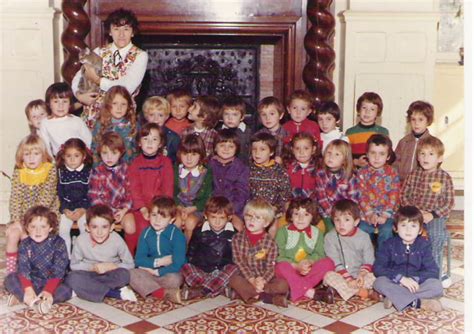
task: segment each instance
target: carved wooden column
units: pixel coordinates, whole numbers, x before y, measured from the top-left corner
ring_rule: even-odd
[[[83,7],[88,0],[63,0],[62,5],[63,16],[68,23],[66,28],[62,34],[61,39],[62,44],[65,50],[65,60],[61,68],[62,75],[66,82],[71,83],[73,77],[79,69],[81,65],[78,60],[78,55],[80,50],[87,46],[84,40],[89,32],[91,27],[89,18]]]
[[[304,45],[309,57],[309,61],[305,66],[303,70],[303,79],[308,89],[315,98],[317,104],[328,101],[334,100],[334,96],[335,88],[331,78],[334,67],[335,53],[330,43],[334,33],[335,20],[329,9],[332,0],[308,0],[307,9],[307,16],[312,25],[309,29],[304,40]]]

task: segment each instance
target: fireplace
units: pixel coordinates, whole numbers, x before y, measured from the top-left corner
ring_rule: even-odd
[[[334,53],[329,45],[333,34],[334,20],[328,9],[332,0],[303,0],[285,1],[263,0],[159,0],[155,1],[143,0],[128,1],[120,0],[63,0],[63,9],[68,25],[62,36],[62,40],[66,53],[66,60],[63,66],[63,75],[68,82],[80,66],[77,62],[77,50],[87,45],[94,47],[105,43],[103,22],[110,12],[122,6],[134,11],[140,22],[140,36],[133,42],[149,51],[151,61],[142,91],[163,94],[167,89],[152,81],[169,75],[171,80],[167,83],[168,87],[181,84],[186,85],[196,94],[207,93],[222,95],[231,92],[243,96],[248,103],[254,105],[262,96],[273,95],[283,100],[295,89],[308,89],[315,97],[316,101],[333,100],[334,88],[330,78],[334,62]],[[170,64],[160,64],[164,73],[157,70],[159,60],[154,61],[153,56],[161,53],[166,57],[174,53],[181,59],[179,64],[169,59]],[[248,61],[252,55],[251,64],[242,67],[242,73],[234,73],[243,62]],[[225,54],[221,59],[214,57],[215,53]],[[195,57],[188,57],[192,52]]]

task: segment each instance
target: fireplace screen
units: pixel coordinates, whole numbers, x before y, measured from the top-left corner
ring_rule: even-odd
[[[143,89],[146,96],[164,96],[173,89],[185,89],[191,92],[193,96],[207,95],[224,96],[233,94],[242,97],[249,106],[256,106],[259,94],[259,79],[258,70],[259,46],[232,47],[212,46],[188,46],[182,47],[174,45],[170,46],[161,46],[144,46],[149,56],[146,79]]]

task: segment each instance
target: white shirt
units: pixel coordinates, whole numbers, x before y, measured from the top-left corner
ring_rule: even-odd
[[[320,137],[323,143],[323,146],[322,151],[324,152],[325,149],[330,142],[337,139],[340,139],[348,143],[349,143],[349,141],[348,137],[343,134],[339,129],[337,126],[336,128],[327,133],[323,133],[323,132],[320,133]]]
[[[102,77],[100,81],[100,89],[107,92],[111,87],[120,85],[125,87],[131,95],[138,88],[142,81],[147,67],[148,59],[148,53],[144,51],[139,53],[134,62],[129,67],[123,76],[116,80],[112,80]],[[112,55],[117,50],[124,61],[127,55],[133,44],[131,43],[119,50],[113,42],[111,49]],[[74,94],[76,95],[78,88],[79,81],[82,76],[81,70],[79,70],[74,77],[71,84]],[[101,48],[97,47],[92,51],[99,55]]]
[[[68,115],[64,117],[44,119],[41,123],[39,133],[40,137],[42,138],[50,155],[55,156],[59,150],[61,145],[71,138],[80,138],[86,145],[89,149],[91,147],[92,135],[89,129],[81,118],[73,115]]]

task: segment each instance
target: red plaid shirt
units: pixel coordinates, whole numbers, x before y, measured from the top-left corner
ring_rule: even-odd
[[[217,134],[216,130],[212,129],[206,129],[202,132],[198,132],[195,130],[193,125],[191,125],[191,126],[185,129],[182,134],[181,137],[182,138],[187,135],[191,134],[195,134],[199,136],[200,136],[204,143],[206,150],[206,155],[208,161],[213,155],[213,149],[214,141],[217,135]]]
[[[274,269],[277,256],[277,245],[267,232],[264,237],[253,246],[250,243],[245,231],[242,231],[234,236],[232,242],[233,261],[238,267],[243,276],[248,280],[257,277],[262,277],[267,282],[271,280],[274,276]]]
[[[409,174],[403,185],[401,195],[401,205],[403,206],[410,205],[415,206],[419,209],[433,213],[439,217],[447,217],[454,206],[454,190],[452,180],[449,174],[442,169],[438,169],[433,172],[425,172],[422,168],[418,168]]]

